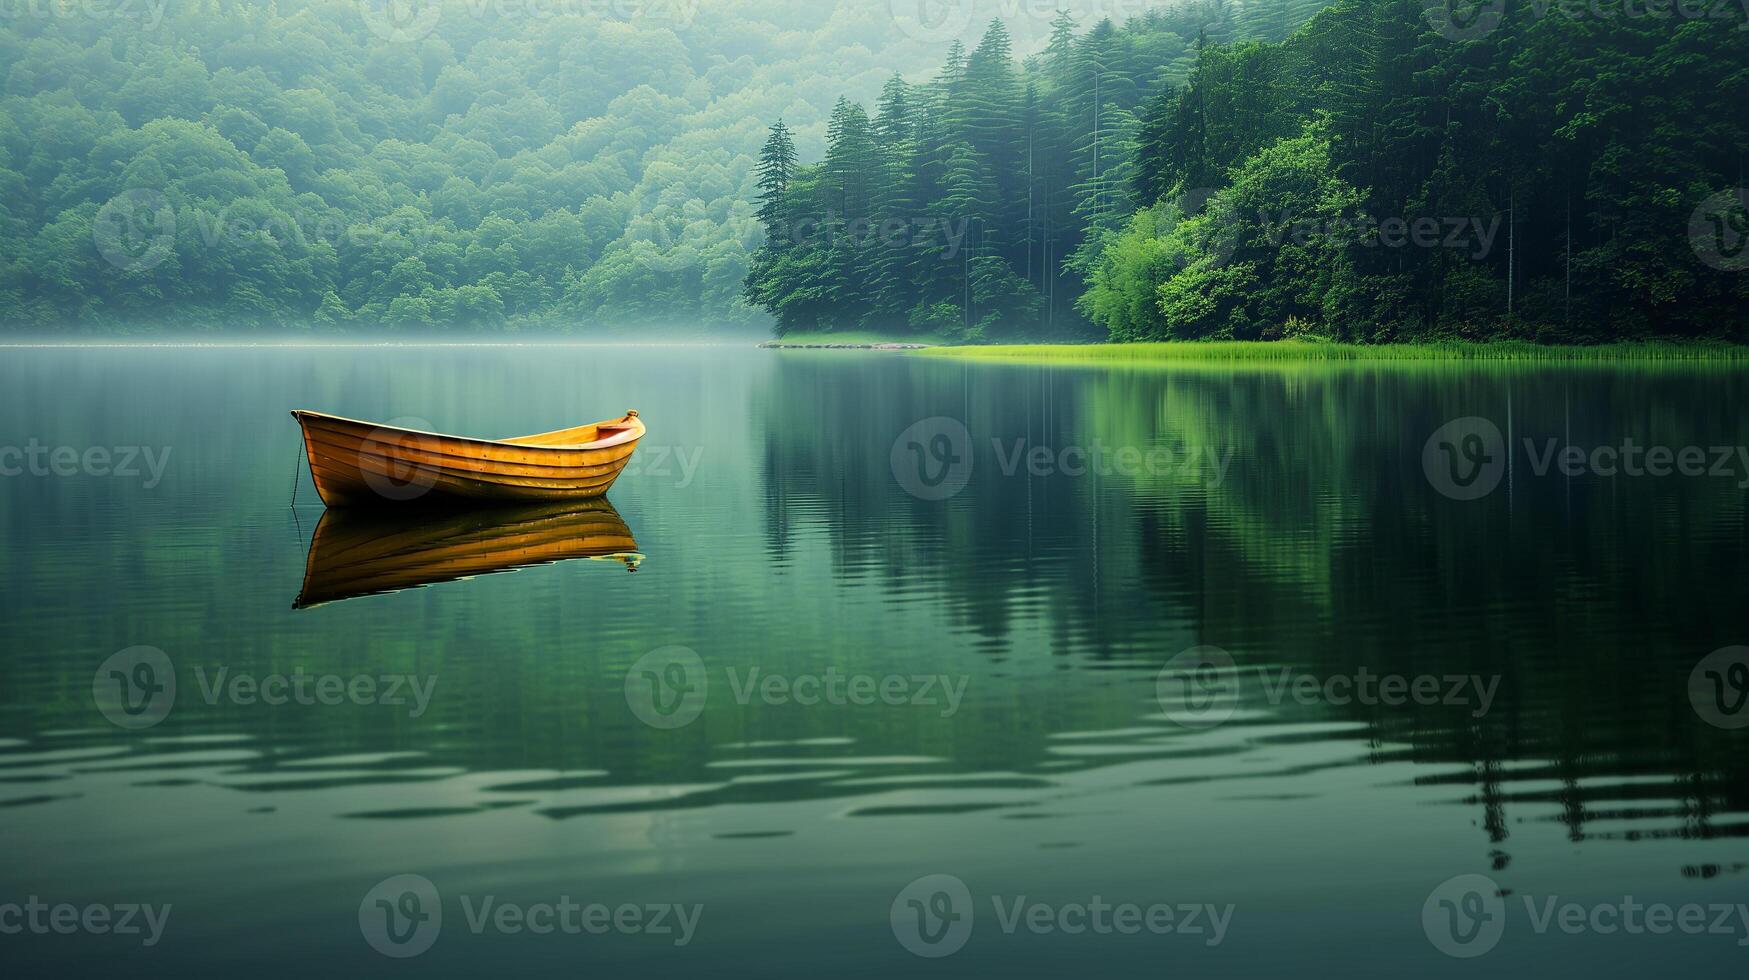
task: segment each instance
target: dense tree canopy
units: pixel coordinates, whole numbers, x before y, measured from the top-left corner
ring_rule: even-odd
[[[1343,0],[1313,15],[1316,5],[1193,6],[1073,33],[1066,17],[1046,52],[1016,68],[999,22],[970,54],[958,49],[930,84],[889,83],[871,139],[849,105],[821,164],[803,168],[761,211],[772,241],[757,255],[746,295],[778,316],[780,328],[899,327],[963,338],[1074,333],[1078,326],[1120,340],[1313,336],[1363,340],[1514,336],[1573,341],[1644,336],[1743,336],[1749,220],[1743,188],[1749,164],[1749,27],[1740,8],[1714,2],[1646,11],[1614,4],[1563,6],[1516,0],[1453,22],[1419,0]],[[925,229],[922,239],[878,233],[887,226]]]
[[[1748,262],[1749,35],[1740,5],[1713,0],[1640,15],[1611,2],[1578,7],[1514,0],[1477,22],[1444,23],[1420,0],[1179,0],[1126,21],[1031,14],[954,32],[906,22],[893,5],[781,0],[665,0],[646,4],[197,0],[188,4],[23,5],[0,26],[0,324],[16,332],[123,327],[579,329],[602,323],[757,325],[774,316],[780,330],[870,327],[969,338],[1033,335],[1140,339],[1309,335],[1362,339],[1512,335],[1575,340],[1636,335],[1741,335]]]
[[[1749,38],[1742,11],[1698,5],[1701,16],[1630,16],[1620,5],[1568,10],[1514,0],[1495,23],[1440,30],[1417,0],[1342,0],[1284,43],[1209,48],[1186,83],[1150,102],[1143,115],[1135,183],[1150,206],[1108,240],[1082,308],[1120,339],[1211,337],[1268,338],[1296,333],[1365,340],[1444,336],[1518,336],[1577,341],[1638,336],[1742,336],[1749,276],[1706,241],[1709,220],[1738,248],[1745,234],[1742,192],[1749,145]]]
[[[922,71],[939,58],[946,39],[899,23],[886,3],[807,0],[650,0],[630,3],[451,0],[181,0],[175,3],[13,3],[0,26],[0,324],[13,331],[126,328],[199,329],[368,328],[454,323],[472,329],[533,325],[572,330],[603,322],[762,325],[767,317],[742,301],[742,282],[763,233],[754,217],[758,152],[770,118],[788,119],[799,154],[819,155],[837,93],[871,100],[892,70]]]
[[[845,99],[834,110],[823,161],[806,167],[787,166],[781,186],[763,186],[759,216],[768,237],[747,280],[746,298],[777,316],[779,332],[863,327],[926,332],[961,339],[992,338],[1017,332],[1084,332],[1088,327],[1073,306],[1093,257],[1081,250],[1134,211],[1133,176],[1138,111],[1149,94],[1189,73],[1200,43],[1249,31],[1280,34],[1306,4],[1270,4],[1274,17],[1244,16],[1250,8],[1213,0],[1148,12],[1119,25],[1104,19],[1082,30],[1067,12],[1054,18],[1044,50],[1019,62],[1008,26],[994,20],[973,49],[955,43],[939,73],[919,83],[897,74],[886,81],[872,119],[862,105]],[[763,173],[779,173],[769,148]]]

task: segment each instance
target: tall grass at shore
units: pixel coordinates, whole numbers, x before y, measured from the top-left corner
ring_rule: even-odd
[[[1718,343],[1628,342],[1588,346],[1552,346],[1521,341],[1412,343],[1375,345],[1331,342],[1281,341],[1212,341],[1073,345],[1007,345],[938,347],[919,352],[919,356],[1041,362],[1129,364],[1188,362],[1357,361],[1425,361],[1429,360],[1598,362],[1640,360],[1671,361],[1749,361],[1749,346]]]

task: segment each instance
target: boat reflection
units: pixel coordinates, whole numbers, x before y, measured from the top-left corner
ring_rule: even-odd
[[[347,599],[392,592],[535,565],[585,558],[617,561],[634,573],[643,558],[629,528],[612,505],[602,498],[533,506],[402,511],[391,514],[354,510],[325,511],[311,540],[302,588],[293,605],[297,610]]]

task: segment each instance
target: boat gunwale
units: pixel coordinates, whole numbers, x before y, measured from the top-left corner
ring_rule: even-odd
[[[617,419],[609,419],[587,424],[597,427],[628,421],[634,425],[625,431],[601,440],[584,443],[557,445],[530,445],[498,439],[487,439],[405,428],[308,410],[293,410],[289,413],[303,426],[310,420],[338,422],[379,432],[402,434],[452,440],[467,444],[519,450],[532,450],[540,453],[589,451],[612,448],[640,440],[647,431],[638,414],[629,413]],[[560,429],[549,432],[510,437],[514,439],[534,438],[565,431]]]

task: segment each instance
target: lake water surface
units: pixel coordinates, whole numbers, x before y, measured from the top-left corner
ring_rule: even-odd
[[[778,352],[729,347],[16,349],[0,352],[0,444],[20,449],[0,483],[0,903],[170,904],[160,939],[46,930],[0,935],[7,962],[33,973],[147,968],[217,975],[427,974],[994,975],[1508,975],[1740,969],[1749,954],[1749,733],[1749,651],[1711,653],[1749,641],[1744,370],[1726,367],[1381,364],[1137,370],[990,365],[868,352]],[[306,580],[331,542],[399,557],[430,578],[454,577],[414,525],[322,519],[289,411],[295,407],[493,438],[641,411],[650,434],[609,500],[636,548],[379,594],[356,583]],[[1622,906],[1707,907],[1702,930],[1607,928]],[[1704,452],[1701,472],[1626,473],[1633,447]],[[468,517],[465,539],[516,564],[515,518]],[[617,915],[602,931],[533,928],[562,900]],[[1581,452],[1565,474],[1550,452]]]

